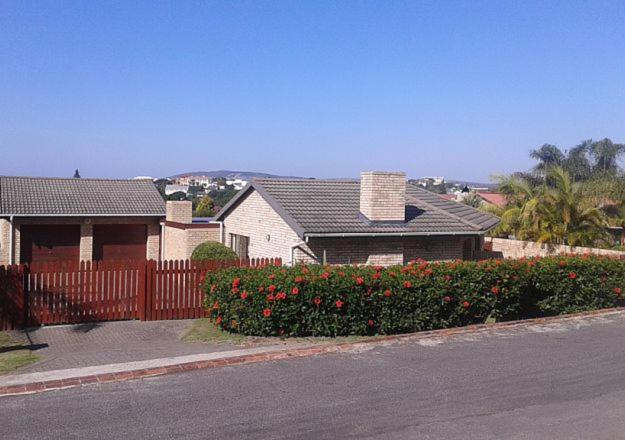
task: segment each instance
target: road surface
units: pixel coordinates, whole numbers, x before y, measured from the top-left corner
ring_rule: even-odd
[[[0,398],[0,439],[105,439],[168,438],[202,439],[221,438],[336,439],[347,438],[408,439],[625,439],[625,313],[606,318],[595,318],[544,327],[534,326],[522,331],[456,338],[450,341],[437,340],[403,343],[354,352],[198,371],[149,379],[78,388],[26,396]]]

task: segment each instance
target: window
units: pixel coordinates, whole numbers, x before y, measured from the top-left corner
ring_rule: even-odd
[[[236,234],[230,234],[230,246],[236,253],[241,259],[249,259],[249,238],[250,237]]]

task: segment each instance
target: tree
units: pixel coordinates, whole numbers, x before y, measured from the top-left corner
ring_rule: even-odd
[[[619,171],[618,160],[625,152],[625,144],[615,144],[610,139],[606,138],[602,140],[592,143],[590,147],[590,151],[595,161],[595,171],[598,172],[608,174],[615,174]]]
[[[210,217],[214,215],[214,203],[212,198],[208,196],[204,196],[198,201],[193,214],[194,217]]]
[[[563,164],[566,157],[559,148],[551,144],[544,144],[537,149],[530,151],[530,157],[539,161],[539,162],[534,169],[540,174],[544,174],[547,168],[553,166],[559,166]]]
[[[478,208],[483,205],[482,200],[478,194],[474,193],[470,193],[463,198],[461,202],[464,204],[475,208]]]

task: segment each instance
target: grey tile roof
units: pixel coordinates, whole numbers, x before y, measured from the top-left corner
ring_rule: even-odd
[[[403,233],[444,234],[473,234],[483,232],[493,227],[499,222],[498,218],[492,215],[453,201],[449,201],[435,194],[408,183],[406,189],[406,222],[371,222],[359,213],[360,191],[359,180],[271,179],[255,180],[234,199],[221,210],[216,219],[220,220],[230,209],[236,205],[245,192],[255,188],[300,236],[319,234],[399,234]]]
[[[148,215],[165,216],[165,203],[153,183],[149,180],[76,179],[58,178],[14,177],[0,176],[0,215],[45,216],[100,216],[131,215],[144,216]]]

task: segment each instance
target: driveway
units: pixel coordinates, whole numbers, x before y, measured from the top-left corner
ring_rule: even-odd
[[[58,326],[43,327],[15,333],[19,336],[25,335],[33,346],[36,354],[42,357],[41,361],[17,371],[16,373],[34,372],[109,364],[228,350],[237,348],[234,344],[222,343],[183,342],[181,338],[196,320],[173,320],[171,321],[151,321],[147,322],[131,321],[108,322]]]
[[[228,367],[154,378],[0,399],[0,412],[3,416],[0,433],[2,439],[85,438],[180,438],[191,439],[220,438],[336,439],[340,438],[425,439],[623,439],[625,424],[625,313],[608,318],[576,321],[565,325],[527,327],[527,331],[493,333],[483,336],[470,336],[437,341],[404,343],[357,352]]]

